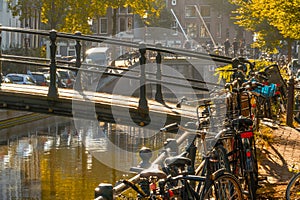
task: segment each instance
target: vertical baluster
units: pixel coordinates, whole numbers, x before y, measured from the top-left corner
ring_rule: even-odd
[[[143,113],[148,113],[149,108],[148,107],[148,103],[146,97],[146,75],[145,70],[146,58],[145,53],[146,55],[146,48],[145,44],[141,44],[139,50],[141,55],[140,60],[140,65],[141,69],[140,74],[140,92],[139,107],[139,111],[141,111]]]
[[[76,61],[75,65],[77,69],[76,74],[77,78],[76,76],[76,81],[75,85],[76,85],[75,89],[80,90],[78,89],[82,89],[81,82],[81,76],[79,70],[81,66],[81,47],[82,47],[79,38],[78,40],[77,38],[75,47],[76,53]],[[81,36],[81,32],[79,31],[78,30],[75,34],[75,36]]]
[[[2,75],[3,77],[2,72],[2,59],[1,61],[2,55],[2,30],[0,29],[0,85],[1,87],[2,79]],[[0,23],[0,28],[1,28],[2,25]]]
[[[50,84],[48,92],[48,97],[51,98],[57,98],[58,96],[58,91],[56,81],[56,52],[57,48],[56,43],[57,33],[55,30],[51,30],[49,35],[51,43],[50,48]]]
[[[161,67],[161,62],[162,58],[160,50],[159,52],[158,50],[156,58],[157,68],[156,79],[158,82],[156,84],[156,89],[155,100],[161,103],[165,103],[164,102],[162,94],[161,77],[162,76]],[[157,47],[161,47],[162,46],[161,44],[157,44]]]

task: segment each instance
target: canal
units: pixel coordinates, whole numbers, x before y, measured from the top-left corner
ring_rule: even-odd
[[[153,131],[136,127],[129,127],[118,125],[79,119],[79,120],[68,118],[49,116],[43,116],[40,120],[0,130],[1,145],[0,146],[0,199],[6,200],[15,199],[79,199],[81,200],[94,198],[94,189],[99,183],[104,182],[113,184],[120,179],[128,178],[134,175],[129,172],[130,167],[137,166],[141,161],[137,153],[141,147],[147,146],[154,150],[154,154],[157,154],[162,147],[163,141],[172,136],[157,134],[157,131]]]

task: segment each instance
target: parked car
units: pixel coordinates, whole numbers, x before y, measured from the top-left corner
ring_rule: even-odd
[[[73,87],[75,80],[76,76],[74,72],[70,70],[64,69],[57,69],[57,73],[59,74],[58,78],[64,83],[67,88],[73,88]]]
[[[12,80],[5,76],[2,77],[2,82],[7,83],[13,83]]]
[[[11,73],[9,74],[7,74],[6,77],[7,78],[13,83],[17,84],[21,84],[34,85],[36,84],[35,80],[32,78],[33,77],[27,74],[23,74]]]
[[[56,81],[57,87],[61,88],[65,88],[67,87],[65,83],[61,80],[60,74],[57,72],[56,75]],[[50,75],[49,73],[45,73],[46,80],[48,87],[50,84]]]
[[[42,86],[47,86],[47,82],[46,78],[45,73],[41,72],[31,72],[32,77],[35,79],[37,85]]]

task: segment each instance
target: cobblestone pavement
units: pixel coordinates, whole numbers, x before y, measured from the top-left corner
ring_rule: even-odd
[[[300,130],[286,126],[278,126],[280,127],[270,129],[270,139],[260,139],[265,142],[258,142],[259,169],[259,173],[261,178],[260,184],[259,182],[260,187],[257,192],[258,194],[258,199],[284,199],[285,191],[288,182],[293,175],[295,171],[300,171]]]

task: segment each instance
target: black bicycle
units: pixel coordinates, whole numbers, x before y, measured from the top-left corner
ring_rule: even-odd
[[[300,172],[296,174],[292,177],[287,186],[285,196],[286,200],[293,200],[300,199]]]

